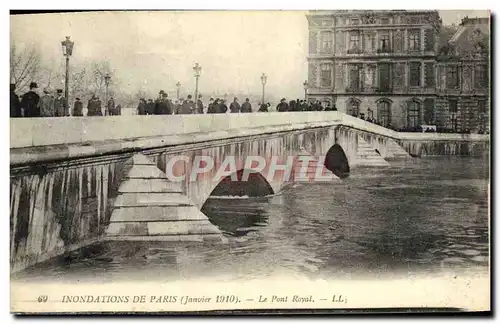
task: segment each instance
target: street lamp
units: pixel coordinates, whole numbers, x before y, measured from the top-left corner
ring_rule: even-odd
[[[69,72],[69,59],[72,54],[74,44],[75,43],[70,40],[70,36],[66,36],[66,40],[61,42],[63,54],[64,57],[65,55],[66,61],[65,82],[65,97],[67,101],[68,99],[68,92]]]
[[[307,96],[308,82],[306,79],[303,84],[304,88],[304,100],[307,101]]]
[[[181,83],[179,81],[176,83],[177,91],[177,100],[179,100],[180,96],[180,91]]]
[[[105,83],[105,115],[107,115],[109,114],[108,107],[108,88],[110,81],[111,78],[108,72],[104,77]]]
[[[263,74],[262,72],[261,79],[260,77],[262,84],[262,102],[264,105],[265,101],[265,85],[267,82],[267,77],[264,72]]]
[[[195,63],[195,65],[193,68],[194,73],[196,82],[195,87],[195,95],[194,102],[197,103],[198,91],[198,80],[200,76],[201,70],[201,66],[197,63]]]

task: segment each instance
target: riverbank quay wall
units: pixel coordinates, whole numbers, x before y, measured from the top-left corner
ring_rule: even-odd
[[[219,161],[232,155],[241,159],[249,155],[269,156],[274,154],[283,159],[288,155],[296,155],[305,150],[314,156],[325,155],[334,144],[341,145],[351,166],[363,165],[363,161],[357,157],[357,147],[360,140],[368,142],[384,156],[390,154],[382,143],[392,140],[405,144],[395,132],[337,112],[305,112],[301,113],[272,113],[225,115],[159,116],[137,116],[54,118],[25,118],[11,119],[10,126],[11,139],[10,178],[10,237],[11,271],[18,271],[64,253],[106,238],[112,216],[121,194],[120,189],[134,164],[129,162],[138,153],[147,157],[164,173],[169,157],[181,155],[208,155]],[[181,183],[179,192],[199,209],[216,185],[207,178],[202,181]],[[192,228],[184,226],[186,214],[178,213],[168,230],[168,236],[173,240],[199,239],[201,235]],[[268,182],[274,193],[282,189],[285,183],[278,180]]]

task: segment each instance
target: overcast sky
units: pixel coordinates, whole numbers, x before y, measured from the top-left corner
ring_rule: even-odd
[[[194,81],[192,67],[196,61],[202,66],[199,88],[201,92],[237,93],[260,94],[261,90],[260,76],[263,71],[269,76],[265,91],[280,97],[302,97],[303,91],[302,83],[307,77],[307,23],[304,11],[268,11],[252,12],[232,11],[222,12],[209,11],[205,12],[115,12],[48,14],[11,16],[11,40],[18,46],[33,44],[39,48],[45,62],[58,68],[63,67],[63,61],[60,42],[68,35],[76,42],[71,62],[76,65],[95,60],[107,60],[115,70],[114,74],[120,78],[123,90],[135,92],[142,87],[156,93],[162,88],[171,94],[175,94],[175,83],[179,80],[188,91],[194,89]],[[462,17],[489,16],[487,11],[439,11],[445,24],[459,23]]]

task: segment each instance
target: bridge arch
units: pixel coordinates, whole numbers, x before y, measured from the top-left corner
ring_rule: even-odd
[[[242,179],[246,169],[241,169],[230,175],[225,177],[215,184],[211,190],[209,196],[236,196],[261,197],[274,194],[274,191],[272,187],[265,177],[260,173],[249,173],[248,179]],[[251,172],[251,170],[247,170],[247,172]],[[232,179],[236,178],[236,180]]]
[[[344,178],[348,176],[350,171],[350,168],[347,156],[344,151],[342,147],[338,144],[334,144],[328,151],[325,157],[325,161],[324,163],[325,167],[333,173],[340,178]]]

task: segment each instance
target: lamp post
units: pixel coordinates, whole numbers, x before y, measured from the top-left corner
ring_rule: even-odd
[[[106,116],[109,115],[108,106],[108,88],[110,81],[111,78],[108,72],[104,77],[105,83],[105,114]]]
[[[201,70],[201,66],[197,63],[195,63],[195,65],[193,68],[194,73],[196,82],[195,85],[195,93],[194,102],[197,103],[198,95],[198,80],[200,76]]]
[[[306,79],[303,84],[304,88],[304,100],[307,101],[307,96],[308,82]]]
[[[69,59],[72,54],[74,44],[75,43],[70,40],[70,36],[66,36],[66,40],[62,41],[61,43],[62,47],[63,55],[66,59],[65,80],[65,97],[67,101],[68,99],[68,92],[69,72]]]
[[[176,83],[177,93],[177,100],[179,100],[180,96],[180,91],[181,83],[179,81]]]
[[[261,78],[262,88],[262,102],[264,105],[265,101],[265,85],[267,82],[267,77],[264,72],[261,76],[260,80]]]

